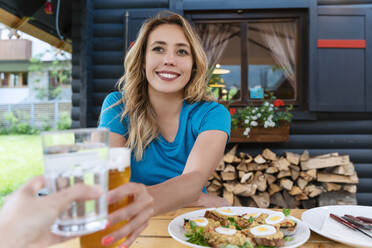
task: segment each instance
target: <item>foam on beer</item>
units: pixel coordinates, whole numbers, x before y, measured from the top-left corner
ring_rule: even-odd
[[[124,171],[125,169],[126,168],[130,166],[131,152],[132,151],[128,148],[121,147],[123,148],[110,148],[109,153],[109,169],[112,170],[116,169],[120,171]]]

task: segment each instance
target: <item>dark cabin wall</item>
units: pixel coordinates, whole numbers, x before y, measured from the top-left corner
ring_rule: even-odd
[[[81,13],[80,8],[81,4],[80,1],[73,1],[72,6],[72,28],[71,33],[72,45],[72,114],[71,112],[72,120],[72,128],[80,128],[80,39]]]
[[[357,196],[358,204],[365,205],[372,205],[372,149],[371,145],[372,139],[372,115],[371,111],[372,83],[371,71],[372,61],[371,51],[372,47],[372,1],[360,1],[352,2],[323,0],[316,7],[316,20],[309,19],[312,24],[310,35],[309,51],[313,56],[313,61],[310,61],[309,74],[310,78],[309,85],[309,110],[317,116],[314,121],[295,122],[291,131],[291,137],[288,146],[303,146],[298,140],[300,136],[301,128],[306,136],[303,137],[306,147],[313,149],[327,149],[350,155],[351,160],[355,165],[360,181]],[[366,48],[317,48],[316,44],[319,39],[352,40],[366,40]],[[299,128],[307,122],[305,127]]]
[[[81,0],[74,4],[77,6],[74,21],[79,29],[79,33],[74,33],[73,41],[74,43],[75,60],[73,57],[73,89],[72,128],[87,127],[97,127],[100,108],[105,97],[108,93],[115,90],[115,84],[124,72],[123,65],[125,54],[125,46],[130,44],[128,42],[134,40],[140,25],[146,18],[163,9],[169,9],[169,4],[168,0],[159,0],[155,1],[147,0],[130,1],[112,0]],[[127,32],[131,39],[126,40],[124,37]],[[128,10],[129,16],[127,20],[125,15]]]
[[[73,127],[96,127],[101,105],[104,98],[109,92],[115,90],[114,85],[123,73],[123,61],[125,53],[124,45],[134,40],[137,30],[147,14],[151,14],[155,10],[168,9],[171,4],[163,0],[155,1],[85,0],[81,0],[78,9],[73,10],[74,16],[80,21],[80,25],[75,21],[81,32],[73,31],[73,44],[78,46],[73,57]],[[338,152],[342,154],[349,154],[356,167],[360,180],[358,187],[357,199],[359,204],[372,205],[372,116],[371,112],[313,111],[307,107],[307,111],[295,113],[295,119],[292,124],[289,142],[277,144],[248,144],[240,145],[240,150],[255,155],[267,147],[281,155],[286,151],[302,153],[306,148],[312,156],[332,152]],[[227,9],[268,9],[272,8],[285,9],[307,9],[309,18],[308,22],[309,28],[308,56],[309,66],[308,73],[309,87],[318,81],[317,67],[318,63],[318,50],[316,43],[318,38],[318,31],[317,27],[319,8],[327,7],[336,9],[345,6],[328,4],[331,1],[322,1],[323,6],[318,6],[316,1],[308,0],[268,0],[264,2],[257,0],[246,1],[240,0],[223,1],[217,0],[184,0],[182,1],[173,1],[173,5],[178,6],[182,5],[185,13],[196,10],[211,11],[222,8]],[[125,16],[126,11],[129,11],[128,26],[130,30],[125,29],[126,25]],[[370,50],[367,49],[365,57],[372,58]],[[128,31],[128,40],[123,39]],[[367,84],[372,84],[369,80],[365,80]],[[347,8],[354,7],[348,4]],[[309,94],[314,92],[309,89]],[[366,24],[371,25],[372,21]],[[309,95],[307,100],[311,100]]]

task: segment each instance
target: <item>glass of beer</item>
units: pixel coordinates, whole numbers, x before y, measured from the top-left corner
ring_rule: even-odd
[[[110,153],[109,166],[109,184],[108,188],[111,190],[124,184],[130,181],[130,168],[131,150],[127,148],[110,148],[109,155]],[[108,246],[103,246],[101,243],[102,238],[110,233],[120,229],[121,227],[125,225],[127,221],[123,221],[112,226],[110,226],[106,229],[98,232],[83,236],[80,239],[80,247],[83,248],[110,248],[119,247],[119,245],[125,241],[125,237],[122,239]],[[108,212],[111,213],[129,204],[133,200],[132,197],[122,199],[121,201],[108,205]]]
[[[72,186],[76,184],[99,185],[103,190],[103,194],[96,200],[80,201],[73,202],[70,208],[61,214],[52,226],[52,232],[64,236],[71,236],[82,235],[104,229],[107,223],[107,171],[109,159],[109,140],[108,129],[101,129],[92,128],[88,129],[79,129],[73,130],[45,132],[41,133],[41,138],[43,151],[44,169],[44,173],[46,180],[49,193],[54,193]]]

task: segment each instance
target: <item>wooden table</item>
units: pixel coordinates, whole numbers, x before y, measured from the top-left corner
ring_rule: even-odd
[[[172,219],[181,214],[199,209],[200,208],[183,208],[181,209],[151,218],[149,222],[149,226],[145,229],[132,245],[131,248],[183,248],[188,247],[182,244],[171,238],[168,232],[168,225]],[[323,237],[311,231],[310,239],[300,248],[345,248],[350,247],[342,244],[341,244]],[[53,248],[80,248],[79,239],[74,239],[67,242],[57,245],[53,246]],[[297,218],[301,219],[301,215],[306,210],[298,209],[291,210],[291,215]]]

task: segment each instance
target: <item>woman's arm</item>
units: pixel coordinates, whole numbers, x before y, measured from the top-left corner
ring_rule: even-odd
[[[126,139],[121,135],[117,133],[111,132],[109,132],[110,146],[111,147],[126,147]]]
[[[227,139],[227,135],[225,132],[216,130],[209,130],[201,133],[198,137],[189,155],[183,174],[159,184],[153,186],[149,186],[148,189],[154,200],[154,215],[166,212],[189,205],[199,199],[202,189],[208,178],[215,169],[223,156]]]
[[[154,200],[154,215],[156,215],[196,203],[200,198],[203,186],[204,186],[208,178],[216,168],[223,156],[227,139],[227,135],[225,132],[217,130],[209,130],[201,133],[197,138],[188,158],[183,174],[159,184],[147,187],[148,191]],[[121,135],[116,133],[110,132],[110,147],[123,147],[127,140]]]

